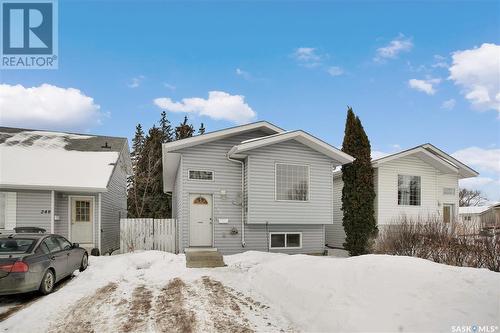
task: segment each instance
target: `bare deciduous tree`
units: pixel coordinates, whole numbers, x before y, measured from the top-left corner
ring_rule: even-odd
[[[486,202],[487,198],[483,196],[483,194],[478,190],[471,190],[463,188],[464,189],[460,189],[459,194],[459,206],[462,207],[476,206],[480,206]]]

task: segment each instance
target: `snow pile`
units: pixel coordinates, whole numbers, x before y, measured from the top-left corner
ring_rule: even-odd
[[[248,252],[225,258],[232,268],[246,269],[248,282],[255,291],[263,295],[302,331],[364,332],[369,331],[397,332],[401,331],[422,332],[435,331],[450,332],[453,325],[499,325],[500,311],[500,274],[483,269],[463,268],[443,265],[412,257],[373,255],[350,258],[319,257],[300,255],[265,254],[256,252]]]
[[[224,257],[227,267],[211,269],[190,269],[185,267],[185,256],[155,251],[146,251],[113,256],[91,257],[89,268],[54,293],[39,299],[0,324],[8,332],[44,331],[61,323],[61,319],[77,321],[67,310],[84,303],[83,314],[91,312],[97,331],[117,330],[111,323],[133,307],[114,302],[118,298],[130,300],[139,286],[145,286],[156,301],[166,285],[175,278],[181,279],[193,295],[185,301],[186,311],[193,311],[197,322],[217,321],[220,314],[221,322],[231,322],[226,315],[229,310],[219,310],[213,300],[219,300],[222,294],[207,291],[200,282],[204,276],[220,282],[233,293],[230,299],[252,299],[254,303],[267,305],[251,316],[240,302],[242,318],[248,318],[257,331],[282,329],[286,331],[321,332],[451,332],[453,326],[499,326],[500,310],[500,274],[483,269],[461,268],[438,264],[418,258],[370,255],[353,258],[341,258],[249,252]],[[109,297],[96,303],[89,301],[96,291],[111,283],[119,286]],[[148,318],[157,315],[153,312],[148,314]],[[152,331],[151,327],[142,331]],[[197,326],[202,331],[204,326]]]
[[[65,149],[69,139],[88,139],[90,136],[54,132],[26,131],[17,133],[0,144],[0,185],[16,187],[30,187],[28,186],[59,188],[105,189],[119,156],[118,152],[107,151],[103,152],[96,152],[69,150]]]

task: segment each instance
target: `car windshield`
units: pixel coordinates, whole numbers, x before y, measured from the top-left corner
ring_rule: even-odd
[[[35,241],[34,239],[28,239],[8,238],[0,238],[0,254],[3,253],[10,253],[14,252],[21,253],[27,253]]]

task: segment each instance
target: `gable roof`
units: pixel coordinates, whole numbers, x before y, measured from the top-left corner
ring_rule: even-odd
[[[375,167],[393,160],[407,156],[415,156],[419,158],[433,166],[437,169],[445,173],[458,173],[459,177],[462,178],[476,177],[479,173],[463,163],[429,143],[426,143],[400,152],[379,158],[372,161],[374,167]]]
[[[101,192],[106,190],[112,174],[120,158],[123,160],[127,174],[131,171],[130,157],[126,138],[48,131],[4,127],[0,127],[0,188],[25,189],[80,190]]]
[[[331,145],[301,130],[295,130],[297,131],[284,132],[264,137],[252,139],[244,141],[240,144],[233,147],[228,154],[232,156],[246,152],[251,150],[270,145],[291,140],[295,140],[308,147],[321,153],[342,164],[349,163],[355,160],[353,157],[343,152]]]
[[[284,130],[266,121],[257,122],[229,128],[211,132],[200,135],[163,144],[163,152],[170,152],[206,143],[240,134],[257,130],[261,130],[270,134],[282,133]]]

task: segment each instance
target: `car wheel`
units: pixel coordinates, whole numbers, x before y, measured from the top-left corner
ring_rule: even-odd
[[[42,279],[41,284],[39,290],[41,293],[45,295],[51,293],[53,290],[55,282],[55,276],[52,270],[48,269]]]
[[[79,270],[81,272],[87,269],[88,265],[88,257],[87,253],[84,253]]]

